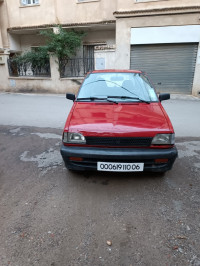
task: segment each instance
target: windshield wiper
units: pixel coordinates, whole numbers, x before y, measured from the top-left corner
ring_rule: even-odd
[[[137,100],[141,102],[143,102],[149,104],[150,104],[150,102],[145,100],[138,97],[134,97],[124,96],[107,96],[108,99],[112,98],[123,99],[132,99]]]
[[[90,96],[92,97],[77,98],[76,102],[77,101],[82,101],[87,100],[85,101],[90,100],[90,101],[99,100],[106,100],[106,101],[118,104],[118,102],[110,99],[113,99],[111,98],[122,99],[130,99],[137,100],[141,102],[143,102],[149,104],[150,104],[150,102],[145,100],[138,97],[121,96],[111,96],[103,97],[105,98]]]
[[[77,98],[77,101],[81,100],[79,101],[84,100],[106,100],[107,98],[93,97],[92,95],[91,97]]]
[[[99,97],[95,97],[91,96],[92,97],[79,98],[78,97],[76,101],[89,100],[93,101],[96,100],[106,100],[106,101],[118,104],[119,103],[110,99],[107,98],[109,97],[103,98]]]

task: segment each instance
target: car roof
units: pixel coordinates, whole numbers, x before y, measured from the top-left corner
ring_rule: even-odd
[[[117,73],[115,72],[120,73],[139,73],[139,74],[143,73],[142,71],[138,70],[129,70],[115,69],[106,69],[102,70],[95,70],[88,73]]]

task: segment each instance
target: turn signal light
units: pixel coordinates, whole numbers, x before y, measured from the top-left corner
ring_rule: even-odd
[[[155,163],[159,164],[160,163],[167,163],[168,161],[168,159],[155,159]]]
[[[72,161],[83,161],[83,158],[79,157],[69,157],[69,160]]]

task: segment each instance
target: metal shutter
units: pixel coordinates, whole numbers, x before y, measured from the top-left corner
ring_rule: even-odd
[[[169,92],[189,94],[191,93],[192,89],[196,60],[197,56],[198,44],[191,43],[189,44],[174,44],[140,45],[131,45],[131,53],[130,68],[142,70],[147,73],[150,78],[154,84],[156,88],[157,92]]]

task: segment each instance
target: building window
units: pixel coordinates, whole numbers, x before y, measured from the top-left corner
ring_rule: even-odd
[[[30,5],[35,5],[39,4],[39,0],[21,0],[21,4],[25,6]]]

